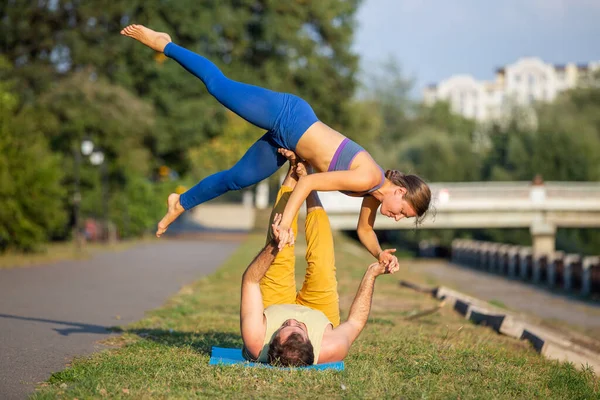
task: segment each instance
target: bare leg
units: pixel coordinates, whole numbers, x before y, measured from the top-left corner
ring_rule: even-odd
[[[156,51],[162,53],[167,44],[171,42],[171,38],[168,34],[161,32],[157,32],[142,25],[132,24],[121,30],[121,34],[135,39]]]

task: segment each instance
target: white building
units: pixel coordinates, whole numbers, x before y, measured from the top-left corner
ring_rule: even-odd
[[[480,121],[485,121],[499,118],[503,113],[505,107],[512,102],[522,105],[529,105],[539,101],[552,102],[560,92],[574,87],[592,71],[600,68],[600,61],[593,62],[583,65],[578,65],[571,63],[564,65],[555,65],[546,63],[538,58],[521,58],[514,63],[498,69],[494,81],[479,81],[468,75],[455,75],[435,85],[428,86],[423,93],[424,103],[430,105],[438,101],[448,101],[453,111],[466,117]]]

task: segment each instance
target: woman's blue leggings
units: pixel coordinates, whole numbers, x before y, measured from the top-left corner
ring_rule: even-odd
[[[234,81],[228,78],[209,60],[173,43],[169,43],[164,50],[165,55],[175,60],[204,83],[210,94],[231,111],[258,127],[268,130],[259,140],[252,145],[244,155],[232,168],[209,176],[181,195],[180,204],[187,210],[231,190],[238,190],[255,184],[275,173],[286,160],[283,156],[276,152],[279,147],[295,150],[296,144],[305,131],[318,120],[310,105],[299,97],[285,93],[280,93],[259,87]]]

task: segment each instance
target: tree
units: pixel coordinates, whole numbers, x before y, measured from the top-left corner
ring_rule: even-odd
[[[11,248],[28,251],[35,250],[38,245],[63,229],[67,216],[63,207],[66,193],[60,184],[62,173],[59,156],[50,152],[43,136],[31,122],[30,115],[16,112],[18,101],[11,91],[6,81],[0,81],[0,251]],[[0,58],[0,65],[4,61]]]
[[[411,135],[412,121],[415,115],[416,105],[410,97],[410,92],[413,87],[413,81],[405,76],[401,67],[397,60],[393,58],[388,58],[365,77],[365,83],[358,98],[366,105],[370,104],[376,107],[381,120],[380,129],[375,139],[383,149],[396,145],[402,140]]]
[[[464,137],[458,136],[451,136],[447,133],[430,127],[423,127],[416,135],[405,141],[397,154],[398,162],[401,170],[417,174],[429,181],[440,182],[467,181],[473,181],[480,179],[481,160],[478,154],[474,152],[470,141]]]
[[[114,2],[99,0],[63,2],[59,0],[30,3],[9,1],[1,4],[0,44],[15,67],[15,75],[19,77],[20,88],[30,94],[25,99],[32,102],[35,95],[46,90],[56,79],[90,66],[96,74],[131,90],[156,106],[157,124],[147,145],[154,155],[184,174],[191,164],[186,150],[220,135],[226,121],[224,109],[207,94],[202,85],[180,67],[129,39],[121,37],[118,32],[128,22],[142,23],[170,33],[174,41],[210,58],[232,78],[267,87],[274,90],[296,93],[311,102],[320,118],[339,129],[347,126],[351,118],[348,106],[356,86],[355,75],[358,57],[350,50],[359,0],[325,0],[318,2],[295,1],[279,2],[268,0],[212,0],[200,2],[188,0],[174,2],[129,0]]]
[[[476,129],[476,121],[464,117],[458,114],[452,113],[449,102],[437,102],[430,106],[422,105],[418,108],[418,113],[415,119],[415,123],[416,127],[424,125],[447,132],[451,136],[464,138],[470,141]]]
[[[532,154],[532,161],[538,173],[542,174],[546,180],[564,180],[587,181],[600,180],[600,119],[597,112],[600,107],[600,88],[580,88],[566,93],[554,103],[540,107],[538,111],[539,117],[539,124]]]
[[[82,193],[81,208],[83,215],[101,218],[105,200],[118,207],[124,203],[112,201],[112,197],[127,198],[126,210],[134,215],[149,215],[145,218],[132,220],[128,231],[138,233],[144,228],[153,226],[157,217],[156,206],[139,212],[137,208],[147,208],[150,201],[160,205],[160,210],[164,211],[163,199],[152,197],[148,199],[133,194],[132,185],[147,194],[151,190],[149,179],[159,165],[144,146],[144,142],[151,134],[154,122],[154,110],[151,105],[141,100],[124,88],[110,83],[104,78],[100,78],[88,70],[82,70],[60,81],[41,97],[35,110],[38,116],[39,128],[50,140],[53,150],[63,155],[63,164],[66,172],[63,184],[67,187],[74,188],[75,157],[73,151],[78,152],[83,139],[89,138],[105,155],[103,168],[107,176],[104,183],[101,170],[90,165],[85,158],[78,168],[81,178],[80,189]],[[107,185],[108,199],[102,197],[102,184]],[[122,211],[110,208],[111,214],[121,215]]]
[[[150,230],[154,231],[157,223],[164,214],[166,209],[166,199],[169,193],[173,192],[173,182],[153,182],[142,176],[133,174],[127,174],[126,179],[127,183],[123,189],[118,191],[111,196],[110,203],[110,221],[114,223],[121,237],[126,238],[139,236]]]

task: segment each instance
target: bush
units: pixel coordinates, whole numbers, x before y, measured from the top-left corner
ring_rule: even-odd
[[[15,113],[17,99],[0,83],[0,252],[12,247],[23,251],[33,251],[41,243],[64,228],[67,218],[64,208],[66,192],[61,186],[63,173],[60,167],[60,157],[50,152],[45,138],[38,132],[32,129],[32,125],[26,115]]]

